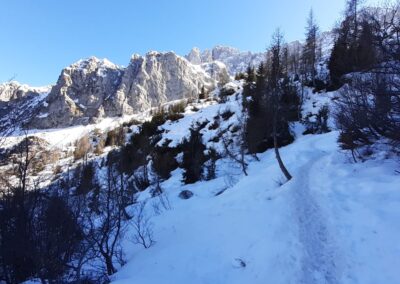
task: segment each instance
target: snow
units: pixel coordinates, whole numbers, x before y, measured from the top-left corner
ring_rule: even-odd
[[[400,176],[394,172],[398,164],[391,160],[374,160],[359,164],[351,164],[346,154],[338,152],[337,141],[338,131],[326,134],[302,136],[293,144],[282,149],[281,155],[295,178],[282,186],[278,186],[282,177],[272,150],[260,155],[260,162],[251,161],[248,176],[232,173],[237,180],[232,187],[222,175],[216,180],[183,186],[180,181],[181,170],[175,171],[172,178],[162,184],[168,195],[173,209],[153,217],[156,244],[148,250],[127,243],[128,262],[114,277],[114,283],[239,283],[320,283],[398,283],[400,278],[399,265],[400,246],[398,242],[400,235],[400,194],[399,190]],[[177,198],[180,191],[186,189],[191,190],[195,195],[189,201]],[[221,172],[230,172],[230,163],[222,160],[218,166]],[[224,189],[221,195],[214,195]]]
[[[36,117],[41,118],[46,118],[48,115],[48,113],[41,113]]]
[[[197,47],[191,50],[196,53],[195,59],[190,54],[185,57],[194,64],[209,63],[216,61],[217,62],[221,62],[226,65],[230,75],[233,76],[237,73],[244,72],[249,65],[254,66],[258,66],[265,58],[265,53],[263,52],[252,53],[248,51],[240,51],[239,49],[227,46],[218,45],[211,49],[212,50],[207,49],[201,52]]]
[[[340,150],[337,142],[339,131],[318,135],[302,135],[305,127],[298,123],[291,125],[296,137],[295,142],[280,149],[282,159],[293,176],[292,180],[286,183],[276,161],[274,151],[270,150],[258,155],[259,162],[252,157],[246,158],[249,163],[248,176],[243,175],[235,163],[228,159],[217,161],[217,179],[210,181],[203,181],[190,185],[182,185],[182,169],[173,171],[171,178],[161,184],[172,208],[156,212],[154,207],[159,197],[151,198],[149,189],[138,196],[140,202],[146,201],[146,212],[151,218],[156,243],[148,249],[133,244],[130,240],[135,231],[131,227],[126,235],[123,244],[128,262],[111,279],[113,283],[163,283],[168,284],[199,283],[294,283],[395,284],[400,282],[400,223],[400,177],[398,160],[384,154],[384,149],[363,163],[352,163],[349,154]],[[171,147],[179,144],[189,133],[190,126],[197,122],[210,121],[201,131],[206,146],[219,147],[210,141],[220,131],[239,123],[242,118],[240,95],[233,95],[224,103],[218,104],[214,101],[203,101],[187,107],[183,118],[174,122],[170,121],[159,127],[164,131],[160,144],[169,139]],[[49,142],[52,147],[65,147],[94,129],[105,130],[113,128],[130,119],[144,120],[149,119],[149,112],[136,116],[105,119],[98,124],[71,127],[63,129],[35,130],[30,131]],[[313,93],[306,88],[305,101],[302,111],[304,115],[310,113],[315,115],[322,106],[333,107],[332,101],[338,93]],[[226,110],[235,112],[228,120],[220,119],[219,129],[209,129],[215,117]],[[186,201],[177,197],[182,190],[191,190],[195,195]],[[20,134],[9,137],[11,143],[24,137]],[[138,126],[132,126],[133,131],[137,131]],[[193,105],[200,110],[193,111]]]
[[[166,141],[170,141],[169,146],[171,147],[175,147],[181,143],[186,138],[190,135],[190,128],[197,123],[202,123],[208,121],[205,127],[200,132],[203,136],[203,141],[210,147],[218,148],[222,146],[209,141],[220,133],[219,132],[235,125],[240,121],[242,114],[242,107],[240,98],[234,95],[227,99],[227,103],[219,104],[214,101],[195,103],[187,107],[183,118],[173,122],[168,122],[159,127],[160,129],[165,131],[161,139],[158,143],[159,146],[163,145]],[[219,122],[219,128],[211,130],[209,128],[214,122],[214,118],[223,112],[228,110],[234,112],[234,115],[225,121],[223,120]],[[239,89],[238,93],[241,93],[241,82],[235,81],[228,84]],[[190,111],[194,105],[198,110],[197,112]]]
[[[43,129],[19,130],[7,137],[1,137],[5,142],[1,145],[5,148],[8,148],[16,144],[24,139],[26,135],[32,135],[43,139],[47,141],[51,148],[56,148],[65,149],[73,144],[83,136],[97,129],[104,133],[117,127],[123,123],[135,119],[139,121],[143,121],[149,119],[149,111],[136,115],[127,115],[123,117],[109,117],[102,120],[99,123],[86,125],[80,125],[63,128]],[[48,114],[40,114],[39,117],[44,117]]]
[[[294,178],[286,184],[272,150],[259,155],[260,161],[247,157],[249,163],[248,176],[244,176],[230,160],[224,159],[217,162],[218,178],[211,181],[203,181],[190,185],[181,184],[182,170],[173,171],[172,177],[161,185],[172,207],[157,215],[152,206],[158,200],[145,191],[139,197],[140,201],[147,200],[147,213],[152,219],[156,244],[148,249],[132,244],[128,238],[134,234],[133,229],[127,233],[124,244],[128,262],[112,277],[113,283],[121,284],[128,283],[255,283],[346,283],[350,284],[381,283],[395,284],[400,282],[400,245],[398,241],[400,237],[400,178],[398,161],[378,154],[374,158],[359,164],[352,163],[348,153],[341,151],[338,146],[338,131],[317,135],[301,135],[305,127],[296,123],[291,127],[296,135],[296,142],[281,149],[282,158]],[[170,146],[174,146],[189,134],[189,127],[196,121],[210,120],[225,109],[232,109],[236,114],[219,126],[223,130],[240,117],[240,97],[232,96],[226,103],[205,105],[197,112],[186,112],[185,117],[175,122],[169,122],[160,127],[166,131],[162,138],[171,140]],[[323,105],[331,106],[331,99],[337,94],[313,94],[309,92],[304,111],[313,113]],[[191,190],[195,195],[186,201],[177,197],[182,190]],[[215,133],[206,126],[202,131],[203,139],[206,143]]]

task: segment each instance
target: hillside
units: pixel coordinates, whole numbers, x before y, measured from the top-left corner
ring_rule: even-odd
[[[293,125],[297,140],[289,146],[282,148],[282,155],[294,177],[290,182],[281,185],[283,178],[272,151],[268,151],[259,156],[260,162],[248,157],[249,163],[248,176],[244,176],[230,159],[218,162],[218,179],[182,186],[181,181],[182,170],[176,170],[170,179],[162,183],[170,207],[159,213],[154,212],[153,204],[158,200],[149,199],[146,206],[153,225],[155,245],[147,250],[126,241],[128,263],[112,278],[114,283],[157,283],[161,278],[163,283],[263,283],[267,281],[273,283],[396,283],[400,276],[393,263],[397,262],[400,248],[396,240],[400,233],[397,220],[400,216],[399,201],[400,203],[398,164],[394,159],[386,160],[379,156],[372,160],[361,164],[352,164],[349,155],[340,151],[337,144],[338,131],[317,135],[301,135],[301,126]],[[188,116],[171,126],[167,137],[180,137],[187,130],[188,120],[212,116],[213,106],[201,110],[199,114]],[[191,190],[195,195],[187,201],[177,197],[182,190]],[[148,193],[144,192],[139,199],[147,200]],[[134,235],[133,228],[126,235]],[[206,131],[203,137],[210,137]]]
[[[164,283],[168,284],[209,283],[396,284],[400,282],[399,262],[400,214],[400,4],[382,4],[380,8],[361,6],[358,0],[348,0],[342,17],[332,31],[321,32],[311,10],[307,20],[304,41],[285,42],[283,31],[276,29],[265,52],[244,52],[232,47],[218,45],[211,49],[193,49],[185,57],[172,52],[149,51],[144,55],[133,54],[126,67],[93,56],[76,62],[62,69],[54,86],[40,88],[27,86],[14,81],[0,84],[0,284],[73,283],[78,284],[105,283]]]

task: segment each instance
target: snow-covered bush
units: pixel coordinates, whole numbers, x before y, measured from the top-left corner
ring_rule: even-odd
[[[314,115],[310,113],[303,119],[303,124],[305,125],[306,129],[303,134],[320,134],[329,132],[330,130],[328,126],[329,110],[329,108],[326,104],[319,109],[317,114],[315,115]]]

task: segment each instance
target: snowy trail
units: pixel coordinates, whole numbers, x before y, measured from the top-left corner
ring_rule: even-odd
[[[315,169],[329,154],[316,147],[315,142],[310,145],[310,149],[315,149],[311,159],[303,166],[296,171],[293,187],[293,200],[295,213],[298,219],[299,233],[299,239],[304,251],[304,255],[301,264],[301,273],[299,283],[311,284],[314,283],[325,283],[330,284],[339,283],[340,276],[337,270],[337,258],[336,260],[337,250],[329,226],[328,222],[320,203],[312,193],[310,181],[310,176],[319,172]]]
[[[179,168],[163,185],[168,191],[168,195],[173,208],[153,218],[157,244],[148,250],[131,244],[125,245],[129,254],[128,262],[113,278],[115,284],[141,283],[146,284],[156,283],[175,284],[187,283],[198,284],[240,284],[244,283],[261,284],[269,283],[280,284],[379,284],[399,284],[400,226],[400,194],[399,190],[400,176],[393,172],[398,169],[398,160],[379,160],[356,164],[349,163],[347,157],[340,152],[337,142],[338,132],[333,131],[328,134],[299,136],[293,144],[281,148],[281,153],[294,178],[283,186],[278,186],[277,181],[282,176],[272,150],[259,155],[260,161],[249,162],[249,176],[240,177],[237,183],[220,195],[214,196],[218,190],[227,185],[223,175],[217,179],[183,186]],[[188,200],[181,200],[178,196],[182,189],[192,190],[194,197]],[[231,164],[221,164],[219,168],[227,171]],[[238,265],[238,258],[246,263],[245,267]]]

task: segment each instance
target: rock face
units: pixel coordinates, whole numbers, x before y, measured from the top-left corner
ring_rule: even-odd
[[[116,95],[118,100],[125,99],[123,107],[125,113],[132,113],[160,105],[173,100],[197,98],[200,91],[203,86],[208,90],[214,89],[216,82],[203,70],[192,64],[182,57],[178,56],[172,52],[165,53],[151,52],[144,57],[137,55],[133,56],[129,65],[125,70],[121,83]]]
[[[179,56],[172,52],[163,53],[151,52],[145,56],[133,55],[129,65],[125,68],[117,66],[105,59],[101,60],[94,57],[80,61],[64,69],[55,85],[48,96],[45,103],[40,106],[39,114],[31,122],[29,126],[36,128],[48,128],[92,123],[104,117],[117,116],[139,112],[173,100],[196,98],[203,86],[206,90],[212,90],[218,82],[215,78],[226,79],[227,70],[224,66],[215,67],[216,75],[211,76],[200,67],[192,64],[184,58]]]
[[[32,87],[25,85],[23,85],[15,81],[11,81],[6,83],[0,84],[0,102],[7,102],[20,99],[25,97],[28,96],[34,95],[38,95],[49,92],[51,87]]]
[[[123,71],[117,66],[106,60],[100,60],[94,57],[92,57],[86,60],[82,60],[62,70],[56,85],[52,89],[46,100],[45,104],[41,106],[39,115],[31,121],[31,126],[38,128],[46,128],[71,125],[76,124],[86,124],[93,121],[94,118],[101,116],[103,107],[110,95],[116,92],[120,82]]]
[[[188,61],[194,64],[199,65],[202,63],[201,52],[200,54],[200,49],[194,47],[186,57]],[[208,60],[207,62],[209,62]]]
[[[222,86],[229,82],[230,80],[230,76],[227,69],[225,64],[219,61],[214,61],[210,63],[204,63],[200,65],[203,70],[213,79],[217,82],[218,86]]]
[[[199,64],[210,63],[216,61],[222,62],[227,68],[230,75],[233,76],[237,73],[246,71],[246,69],[249,65],[252,66],[257,66],[264,60],[266,55],[265,52],[254,53],[248,52],[243,52],[238,49],[230,47],[224,46],[217,46],[209,50],[207,49],[202,52],[197,48],[193,48],[189,54],[185,57],[192,63],[195,64]]]

